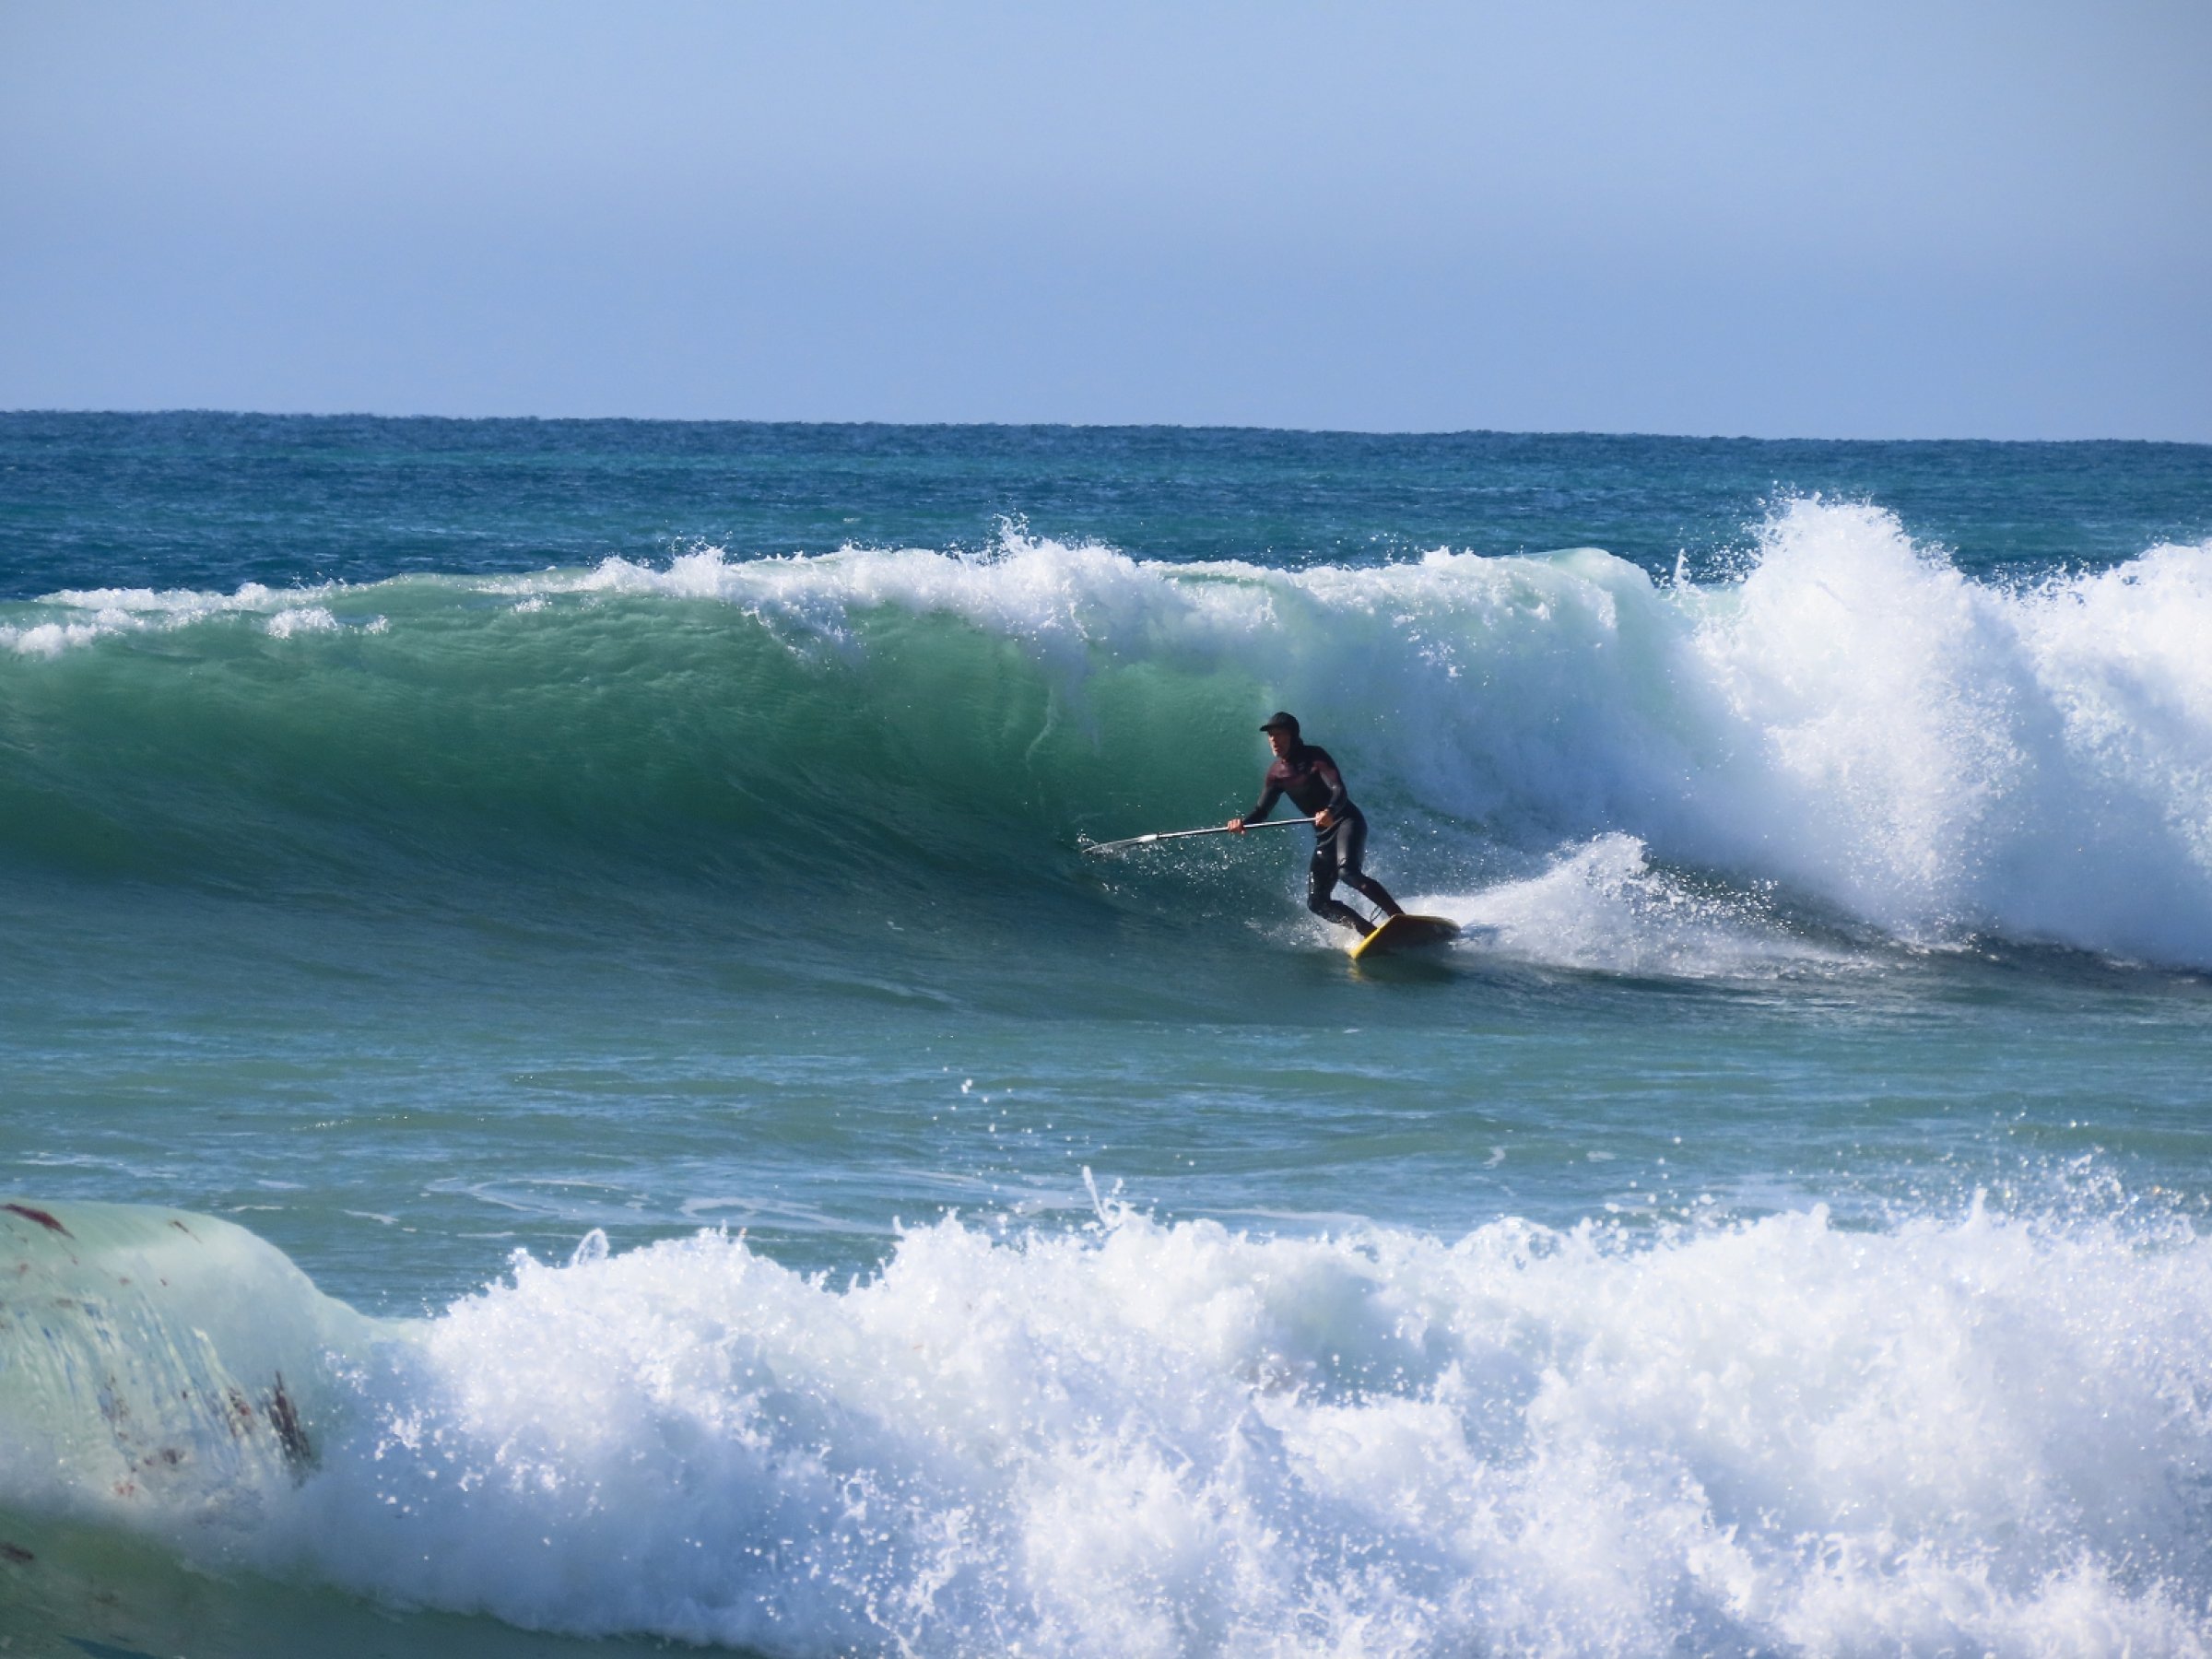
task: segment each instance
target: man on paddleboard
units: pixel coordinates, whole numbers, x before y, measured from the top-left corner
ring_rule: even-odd
[[[1279,799],[1287,794],[1300,811],[1313,817],[1317,841],[1309,871],[1309,908],[1324,918],[1367,935],[1375,925],[1333,895],[1339,880],[1370,899],[1390,918],[1404,913],[1384,888],[1361,869],[1368,824],[1359,807],[1351,801],[1337,767],[1324,748],[1301,742],[1299,722],[1289,712],[1278,711],[1259,728],[1267,735],[1277,759],[1265,775],[1261,799],[1246,816],[1230,820],[1226,828],[1242,834],[1248,822],[1265,821]]]

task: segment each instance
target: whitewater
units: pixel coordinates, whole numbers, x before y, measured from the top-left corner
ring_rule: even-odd
[[[10,1332],[8,1405],[75,1453],[66,1480],[16,1448],[3,1464],[15,1501],[160,1534],[194,1559],[314,1576],[403,1603],[488,1612],[530,1629],[742,1644],[757,1651],[1415,1653],[1935,1649],[2197,1651],[2206,1559],[2206,1415],[2212,1387],[2212,1253],[2188,1229],[1998,1222],[1981,1209],[1876,1236],[1839,1233],[1819,1211],[1625,1244],[1603,1231],[1494,1224],[1450,1243],[1379,1229],[1339,1240],[1259,1241],[1203,1222],[1167,1228],[1107,1203],[1079,1233],[999,1239],[949,1220],[906,1234],[878,1274],[841,1286],[795,1275],[714,1231],[615,1256],[596,1231],[560,1266],[519,1254],[510,1277],[426,1323],[373,1324],[328,1301],[269,1247],[221,1221],[90,1206],[5,1217],[9,1245],[93,1318],[35,1342]],[[280,1435],[279,1396],[305,1409],[316,1438]]]
[[[2212,1647],[2212,453],[2180,445],[1758,445],[1655,439],[0,415],[0,1632],[27,1653],[623,1654],[671,1641],[747,1654],[2201,1653]],[[1251,805],[1277,706],[1333,750],[1373,826],[1370,869],[1465,931],[1441,957],[1356,971],[1303,905],[1302,831],[1089,856],[1089,841],[1221,820]]]

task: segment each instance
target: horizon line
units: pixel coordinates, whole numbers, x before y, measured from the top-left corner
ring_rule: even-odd
[[[296,410],[225,408],[209,405],[145,408],[29,406],[0,408],[0,418],[154,418],[190,416],[241,419],[418,422],[480,424],[719,426],[922,430],[1254,433],[1321,438],[1407,439],[1488,438],[1602,439],[1756,444],[1975,444],[1995,446],[2130,445],[2188,448],[2212,448],[2212,440],[2135,437],[2011,438],[1966,435],[1845,437],[1804,434],[1769,435],[1743,432],[1669,432],[1642,429],[1466,428],[1375,428],[1268,425],[1248,422],[1088,420],[900,420],[865,418],[820,418],[728,416],[583,415],[402,413],[367,409]]]

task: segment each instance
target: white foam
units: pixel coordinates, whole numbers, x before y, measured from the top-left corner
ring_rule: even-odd
[[[0,625],[0,644],[22,655],[52,658],[112,632],[119,631],[126,623],[122,619],[104,627],[97,622],[52,622]]]
[[[2017,595],[1967,582],[1877,510],[1799,502],[1768,526],[1759,563],[1739,587],[1695,596],[1704,611],[1695,655],[1736,731],[1698,788],[1704,820],[1687,840],[1724,863],[1750,858],[1902,935],[1939,940],[1975,929],[2201,965],[2212,954],[2212,689],[2203,641],[2212,638],[2212,546],[2156,548],[2134,563]]]
[[[616,1253],[594,1233],[562,1267],[519,1259],[514,1277],[435,1318],[353,1334],[262,1244],[199,1218],[222,1268],[175,1292],[167,1324],[204,1371],[263,1378],[281,1369],[312,1408],[312,1466],[265,1469],[249,1504],[209,1505],[191,1486],[197,1452],[125,1498],[95,1459],[74,1507],[167,1535],[192,1556],[322,1578],[373,1595],[581,1634],[633,1631],[782,1653],[1299,1654],[2205,1652],[2212,1562],[2212,1246],[2178,1223],[2132,1230],[2108,1211],[2033,1224],[1980,1209],[1851,1233],[1816,1211],[1652,1236],[1498,1222],[1453,1243],[1398,1230],[1272,1241],[1109,1209],[1098,1229],[1018,1240],[951,1221],[906,1234],[879,1277],[845,1285],[798,1276],[719,1233]],[[91,1439],[132,1426],[138,1367],[110,1365],[111,1381],[77,1401]],[[159,1320],[88,1323],[88,1339],[126,1354],[161,1352]],[[319,1329],[328,1359],[276,1351]]]
[[[270,617],[265,624],[265,630],[273,637],[288,638],[300,633],[330,633],[338,631],[340,626],[335,615],[328,608],[319,606],[295,606],[278,611]]]
[[[66,590],[49,594],[24,607],[33,615],[52,613],[52,619],[0,623],[0,645],[26,656],[51,657],[119,635],[181,629],[211,620],[244,615],[265,616],[265,630],[281,639],[300,632],[334,632],[341,624],[322,601],[336,591],[336,583],[311,589],[277,590],[249,582],[229,594],[190,590],[118,589]]]

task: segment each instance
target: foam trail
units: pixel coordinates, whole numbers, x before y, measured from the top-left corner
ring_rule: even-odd
[[[788,1272],[717,1233],[613,1255],[594,1234],[565,1267],[518,1260],[513,1277],[432,1319],[336,1336],[313,1387],[315,1465],[298,1484],[270,1482],[262,1509],[213,1511],[184,1489],[63,1494],[79,1511],[162,1534],[188,1552],[544,1630],[748,1643],[771,1653],[1370,1654],[1827,1652],[2205,1653],[2212,1564],[2212,1248],[2183,1226],[2126,1223],[2124,1207],[2035,1223],[1973,1210],[1869,1233],[1838,1231],[1819,1210],[1644,1238],[1501,1221],[1453,1243],[1383,1229],[1340,1240],[1251,1240],[1202,1221],[1166,1227],[1119,1210],[1088,1231],[1011,1240],[951,1221],[906,1234],[878,1277],[841,1287]]]
[[[1449,916],[1469,931],[1469,942],[1488,954],[1575,970],[1674,979],[1759,979],[1830,974],[1865,963],[1865,957],[1809,938],[1781,922],[1754,897],[1738,891],[1700,891],[1652,866],[1646,847],[1632,837],[1615,832],[1565,851],[1540,876],[1494,885],[1476,894],[1422,897],[1412,907]]]

